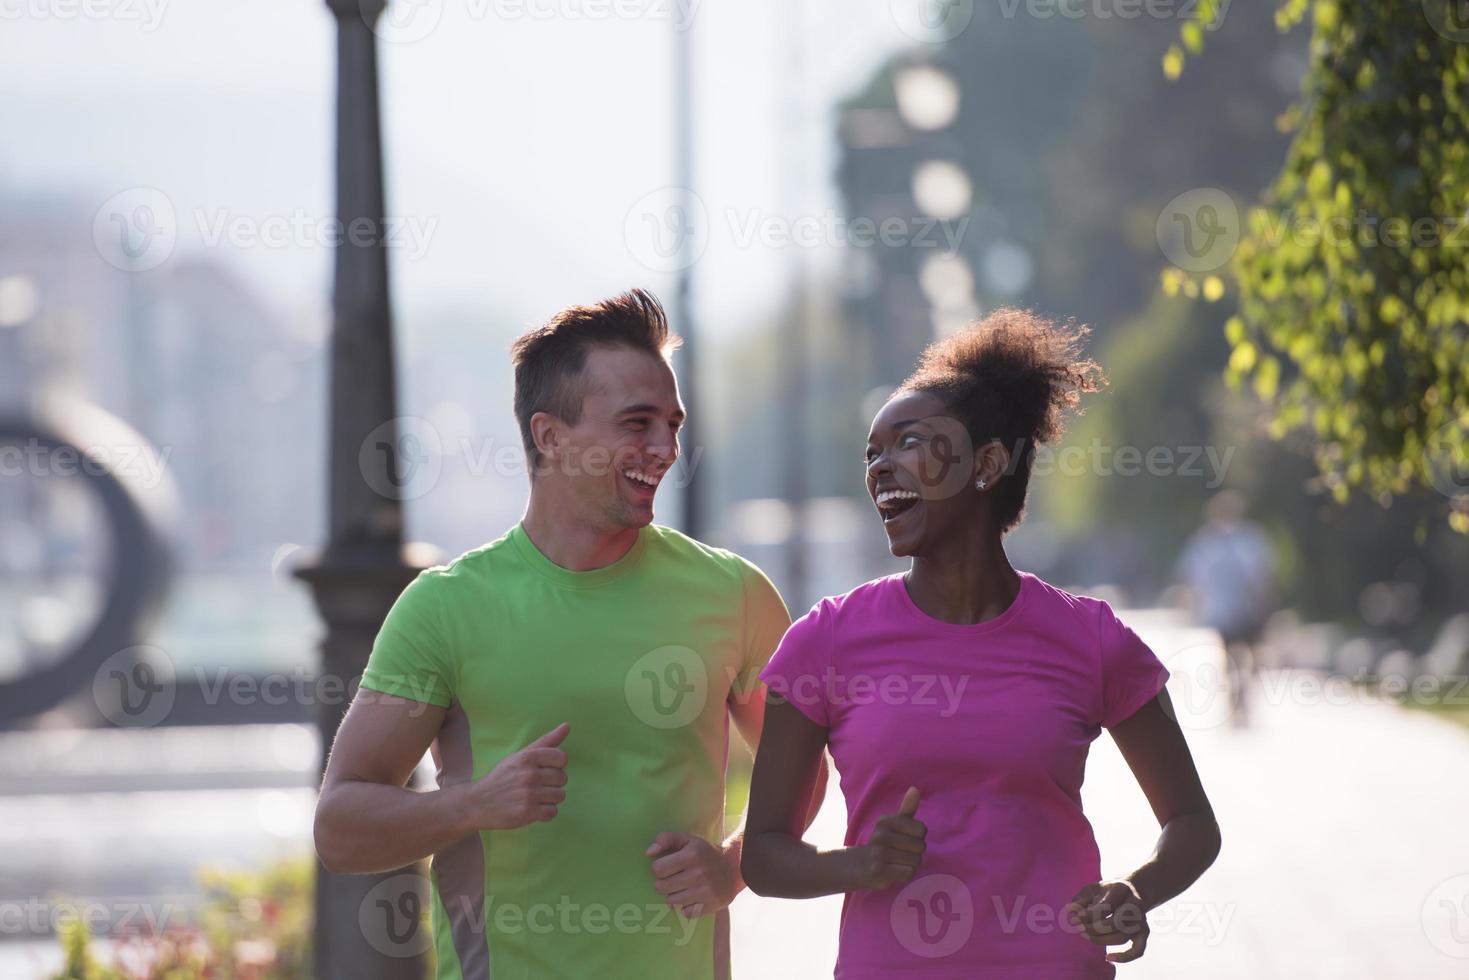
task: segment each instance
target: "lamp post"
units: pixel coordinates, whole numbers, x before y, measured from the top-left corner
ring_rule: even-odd
[[[324,549],[294,571],[310,588],[327,630],[321,646],[321,673],[346,690],[361,675],[376,634],[394,600],[424,565],[413,561],[403,542],[401,498],[383,489],[399,486],[397,418],[390,301],[383,231],[385,212],[374,26],[386,0],[326,0],[337,24],[336,217],[346,229],[367,227],[371,234],[345,234],[335,250],[330,370],[329,484],[328,539]],[[422,980],[426,945],[412,910],[420,909],[425,885],[416,867],[372,875],[337,875],[317,866],[313,975],[320,980]],[[347,707],[340,699],[319,699],[316,716],[324,751],[331,743]],[[385,451],[361,451],[368,440]]]

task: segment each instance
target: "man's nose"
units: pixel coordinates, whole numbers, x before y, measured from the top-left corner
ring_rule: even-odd
[[[660,427],[658,434],[650,439],[645,448],[649,454],[659,458],[671,460],[677,458],[679,450],[677,429],[671,425]]]

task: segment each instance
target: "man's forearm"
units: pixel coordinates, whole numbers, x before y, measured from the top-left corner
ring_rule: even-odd
[[[465,825],[462,816],[468,808],[457,805],[461,786],[423,792],[377,783],[344,780],[324,789],[317,807],[314,825],[315,847],[326,869],[339,873],[372,873],[404,867],[442,850],[475,830]]]
[[[1217,857],[1220,847],[1220,832],[1215,818],[1209,813],[1192,813],[1173,817],[1164,827],[1153,855],[1145,864],[1126,878],[1137,893],[1146,912],[1181,893],[1202,875]]]

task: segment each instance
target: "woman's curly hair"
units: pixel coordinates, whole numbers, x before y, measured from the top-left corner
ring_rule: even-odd
[[[993,499],[1002,534],[1020,523],[1037,445],[1058,439],[1064,433],[1067,411],[1083,412],[1078,405],[1081,394],[1098,390],[1106,382],[1098,363],[1082,356],[1081,346],[1090,329],[1085,326],[1062,325],[1027,310],[1000,308],[962,330],[930,345],[922,354],[916,369],[900,386],[897,393],[924,392],[940,398],[965,427],[976,448],[997,439],[1011,452],[1010,468],[995,487]]]

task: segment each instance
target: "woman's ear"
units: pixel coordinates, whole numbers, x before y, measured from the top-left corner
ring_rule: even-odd
[[[1009,473],[1010,461],[1010,453],[999,439],[994,439],[977,447],[975,455],[975,485],[978,489],[985,490],[993,489],[1000,479]]]

